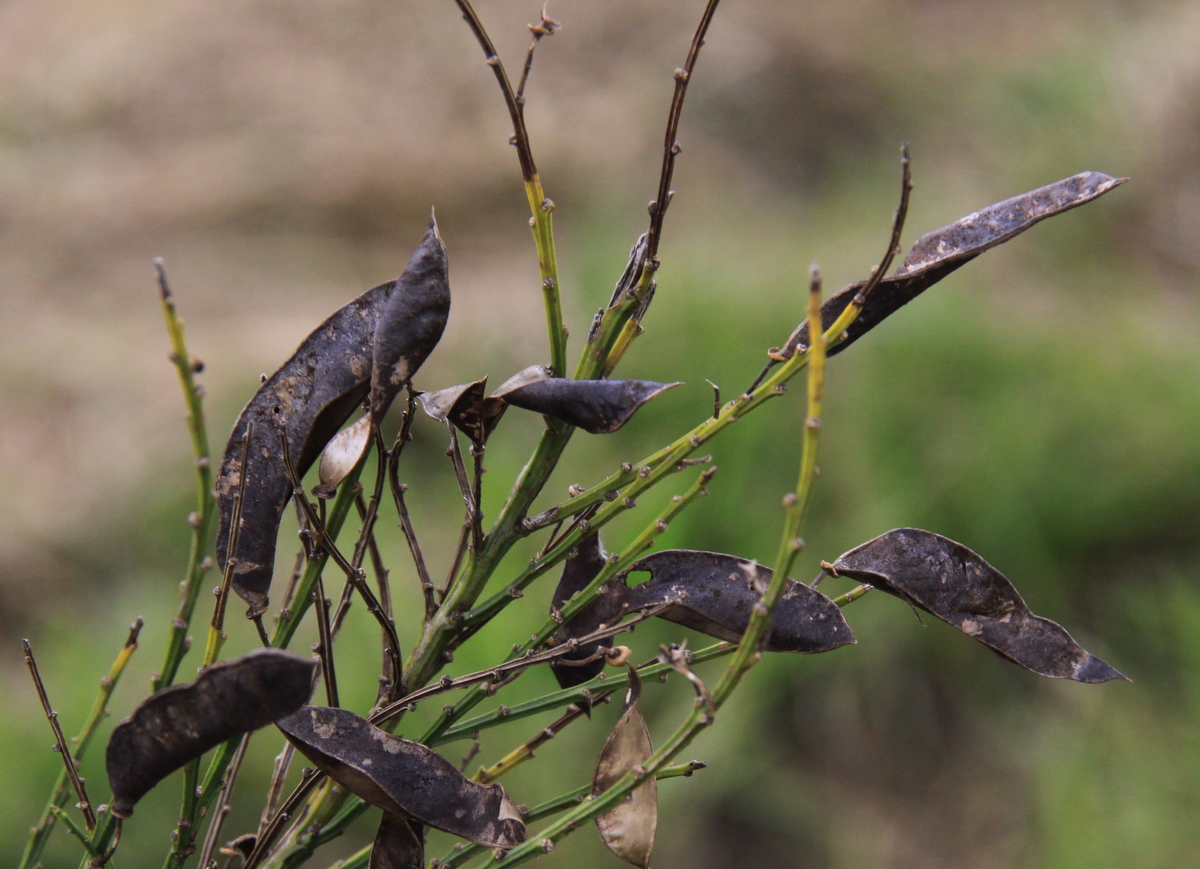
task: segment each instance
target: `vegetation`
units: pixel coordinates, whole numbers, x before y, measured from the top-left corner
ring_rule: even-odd
[[[809,595],[815,605],[852,603],[868,590],[866,584],[832,601],[801,583],[784,584],[801,545],[798,531],[814,485],[826,352],[844,348],[934,281],[1035,222],[1104,193],[1117,182],[1088,172],[976,214],[918,241],[895,277],[884,278],[902,228],[909,187],[906,158],[902,202],[884,259],[868,279],[821,304],[819,278],[813,277],[808,321],[824,326],[815,340],[802,325],[770,355],[770,363],[752,387],[731,402],[716,401],[712,416],[662,449],[536,515],[529,510],[576,425],[598,431],[618,427],[664,384],[603,380],[636,337],[654,290],[656,251],[676,153],[672,127],[650,230],[635,248],[626,274],[590,335],[574,380],[563,379],[561,317],[550,216],[522,129],[522,100],[510,98],[546,293],[552,363],[488,395],[478,382],[419,396],[423,411],[450,423],[450,455],[466,509],[447,584],[440,588],[428,578],[407,511],[399,457],[419,408],[409,380],[431,350],[429,327],[415,328],[412,310],[389,316],[396,299],[411,298],[422,313],[441,304],[424,302],[422,290],[446,279],[439,235],[432,229],[401,280],[374,290],[373,328],[353,337],[367,346],[373,364],[301,411],[296,432],[271,387],[308,376],[302,394],[315,394],[340,366],[354,370],[353,355],[307,344],[260,391],[236,426],[219,473],[215,505],[200,461],[196,540],[183,598],[156,689],[169,685],[187,648],[187,626],[202,580],[209,523],[221,513],[216,557],[225,574],[203,657],[210,664],[220,656],[229,589],[241,595],[260,618],[267,590],[238,567],[273,549],[284,505],[271,489],[298,496],[303,551],[292,597],[271,636],[256,617],[263,638],[285,646],[313,600],[326,703],[339,706],[332,642],[354,592],[362,595],[383,633],[381,685],[371,717],[376,724],[393,724],[420,699],[467,686],[464,698],[420,726],[426,744],[518,719],[513,707],[463,722],[472,706],[534,663],[552,663],[561,683],[574,681],[564,659],[607,643],[612,612],[660,616],[732,642],[695,655],[667,646],[651,669],[674,668],[695,687],[698,702],[683,726],[658,749],[625,763],[643,770],[608,776],[592,798],[522,846],[514,833],[451,830],[478,843],[513,849],[491,861],[506,864],[542,851],[582,821],[606,812],[653,771],[678,771],[666,764],[706,726],[749,668],[780,639],[785,602]],[[596,559],[590,570],[578,562],[600,552],[596,532],[656,485],[687,469],[691,454],[782,390],[778,388],[803,369],[809,373],[800,480],[785,506],[785,525],[772,573],[729,555],[709,570],[699,564],[712,554],[679,552],[637,560],[643,551],[706,486],[712,469],[704,472],[610,559]],[[1058,626],[1032,615],[1002,576],[967,549],[925,532],[896,531],[825,564],[823,575],[855,577],[931,612],[1035,672],[1096,682],[1119,675],[1078,647]],[[277,812],[266,812],[248,861],[295,865],[358,816],[363,803],[319,776],[308,776]],[[550,617],[508,664],[488,660],[477,675],[434,681],[460,646],[512,604],[532,581],[563,561],[585,580],[553,603]],[[483,530],[481,489],[483,449],[501,412],[509,405],[548,414],[546,432],[490,530]],[[399,679],[400,641],[390,623],[387,580],[374,529],[379,505],[391,492],[425,600],[424,622]],[[185,771],[183,818],[220,817],[247,744],[240,736],[221,747],[202,778],[194,760]],[[413,861],[414,822],[449,830],[447,821],[394,796],[395,803],[379,834],[401,866]],[[369,396],[367,420],[339,436],[348,458],[322,474],[311,501],[304,497],[301,475],[336,429],[327,408],[345,415]],[[737,567],[756,599],[738,613],[728,604],[705,610],[706,588]],[[504,588],[483,588],[518,540],[562,521],[526,568],[504,568]],[[317,758],[337,753],[282,719],[279,725],[318,767],[353,793],[353,784]],[[82,834],[95,861],[104,860],[117,825],[85,816]],[[961,596],[945,598],[927,587],[930,562],[960,570]],[[691,665],[727,651],[735,657],[710,691]],[[383,438],[386,404],[405,386],[408,403],[390,447]],[[193,366],[181,342],[175,356],[197,424],[201,420]],[[631,691],[610,744],[637,727],[639,691],[631,673]],[[198,833],[191,823],[179,824],[167,863],[183,864]],[[523,703],[532,710],[596,700],[573,688]],[[325,570],[331,563],[345,575],[346,589],[336,611],[325,598]],[[336,548],[338,528],[357,505],[364,526],[352,547]],[[534,752],[528,743],[476,776],[488,782]],[[353,484],[374,449],[374,490],[361,497]],[[702,39],[702,26],[675,92],[679,107]],[[791,645],[807,652],[833,648],[798,629]],[[472,439],[473,475],[458,446],[456,428]],[[648,849],[643,841],[613,848],[636,863]],[[628,588],[626,570],[650,571],[651,580]],[[591,650],[582,660],[597,664],[623,654]],[[164,297],[173,334],[181,337],[164,279]],[[621,678],[584,683],[609,694]],[[372,592],[361,569],[370,562],[379,587]],[[211,831],[203,846],[211,854],[221,838]],[[268,466],[253,469],[249,457],[264,453]],[[287,831],[286,820],[301,806],[303,816]],[[201,425],[196,425],[198,457],[204,457]],[[628,836],[605,832],[610,847]],[[649,808],[636,814],[643,835]],[[561,725],[579,719],[578,704]],[[601,604],[609,608],[584,629]],[[561,810],[569,794],[550,801]]]

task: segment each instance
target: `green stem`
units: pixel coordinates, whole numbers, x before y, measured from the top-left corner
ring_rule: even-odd
[[[197,511],[188,519],[193,531],[188,561],[176,615],[172,622],[163,666],[152,682],[152,690],[157,691],[172,684],[187,649],[187,635],[205,575],[213,562],[204,553],[212,534],[216,513],[213,491],[208,439],[202,405],[203,389],[196,384],[194,376],[202,367],[188,354],[183,323],[178,315],[161,260],[155,260],[166,324],[172,347],[170,358],[176,368],[187,408],[187,422],[193,450],[197,501]]]
[[[862,584],[834,599],[833,602],[841,608],[859,599],[872,590],[873,586],[866,584]]]
[[[88,854],[93,857],[98,856],[91,849],[92,847],[86,831],[80,827],[64,810],[57,806],[48,806],[54,817],[61,821],[71,835],[78,840]]]
[[[785,498],[785,521],[772,577],[760,600],[753,609],[750,621],[733,659],[713,691],[714,704],[718,709],[727,700],[742,678],[762,657],[762,645],[769,629],[771,619],[796,558],[805,545],[800,535],[818,473],[816,463],[818,453],[824,385],[827,339],[824,333],[813,328],[811,345],[804,355],[808,358],[807,404],[802,440],[802,457],[796,490]],[[809,323],[820,323],[821,287],[819,274],[814,266],[811,277],[808,311]]]
[[[102,855],[107,852],[118,829],[118,821],[108,812],[98,813],[98,824],[90,839],[90,844],[85,855],[80,862],[79,869],[90,869],[94,858],[92,855]],[[106,865],[112,869],[111,861]]]
[[[552,214],[555,205],[545,195],[539,176],[535,173],[531,179],[524,184],[532,216],[531,225],[537,251],[549,339],[552,377],[564,377],[566,372],[567,332],[563,319]]]

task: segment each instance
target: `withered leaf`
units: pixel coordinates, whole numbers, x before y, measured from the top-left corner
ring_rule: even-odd
[[[434,228],[429,231],[400,279],[375,287],[338,310],[307,337],[290,359],[264,383],[242,411],[230,436],[215,487],[220,515],[216,552],[219,567],[224,570],[244,460],[246,477],[241,530],[237,537],[232,587],[248,605],[251,617],[266,610],[273,570],[278,526],[293,489],[283,458],[281,432],[286,435],[289,453],[297,473],[302,476],[370,391],[374,369],[386,373],[388,381],[372,394],[373,410],[383,408],[382,401],[395,396],[389,379],[399,370],[411,376],[436,341],[433,321],[443,307],[428,300],[439,262],[444,282],[445,252]],[[417,320],[408,331],[397,319],[404,311],[415,311]],[[375,365],[376,341],[384,341],[380,364]],[[249,427],[253,428],[244,459],[243,444]],[[410,295],[427,305],[414,304]]]
[[[331,497],[341,483],[351,472],[362,458],[370,442],[371,434],[371,420],[369,415],[364,415],[358,421],[339,432],[326,446],[321,454],[318,466],[319,484],[312,489],[315,496],[322,497]]]
[[[544,366],[532,365],[523,369],[503,382],[493,393],[493,397],[502,398],[509,393],[528,385],[549,379],[550,375]]]
[[[314,663],[277,649],[259,649],[241,657],[213,664],[192,683],[171,686],[149,697],[115,728],[107,745],[106,766],[113,797],[111,811],[118,817],[130,817],[135,803],[164,777],[224,741],[266,725],[299,709],[310,697]]]
[[[487,381],[486,377],[471,383],[456,385],[432,392],[422,393],[419,398],[422,408],[430,417],[441,422],[450,422],[466,434],[476,444],[485,443],[507,408],[507,403],[497,397],[485,397],[484,393]]]
[[[921,529],[903,528],[892,530],[840,556],[832,567],[837,573],[873,585],[937,616],[1020,666],[1044,676],[1094,683],[1126,677],[1085,650],[1059,624],[1032,613],[1010,580],[968,548],[945,537]]]
[[[641,559],[630,567],[630,572],[649,571],[652,578],[628,590],[627,605],[629,610],[640,610],[672,601],[679,601],[661,617],[725,641],[738,642],[749,623],[752,611],[771,579],[771,569],[748,560],[721,553],[686,550],[664,550]],[[818,653],[856,641],[839,607],[823,594],[810,586],[789,579],[777,604],[766,645],[766,651]]]
[[[1090,170],[990,206],[919,238],[896,273],[880,282],[841,343],[829,350],[829,356],[839,353],[920,294],[983,252],[1013,238],[1038,222],[1093,200],[1126,181]],[[822,307],[823,328],[828,329],[867,282],[863,281],[848,286],[827,300]],[[794,332],[780,352],[785,359],[809,344],[808,325],[806,320]]]
[[[563,572],[552,599],[552,611],[560,611],[570,598],[591,583],[603,568],[607,560],[597,533],[586,535],[565,563]],[[628,591],[623,581],[613,580],[603,592],[553,635],[552,642],[556,646],[598,630],[601,626],[615,624],[624,613],[624,598]],[[612,637],[582,646],[575,653],[569,653],[549,665],[561,688],[569,688],[592,679],[602,671],[606,662],[602,656],[585,664],[573,664],[569,662],[586,660],[600,650],[611,648],[613,642]]]
[[[309,706],[275,722],[297,749],[332,779],[366,801],[389,812],[487,846],[511,848],[525,839],[525,828],[516,809],[499,784],[487,786],[469,780],[451,763],[424,745],[394,736],[345,709]]]
[[[374,329],[371,377],[370,408],[372,419],[378,423],[400,389],[412,378],[439,341],[447,321],[451,303],[446,252],[437,230],[436,222],[431,221],[430,228],[380,312]]]
[[[633,380],[576,380],[564,378],[544,377],[514,388],[507,384],[494,394],[510,404],[555,418],[593,434],[610,433],[622,427],[642,405],[662,392],[680,384]]]
[[[251,833],[247,833],[235,838],[219,849],[221,854],[231,857],[240,856],[244,862],[253,852],[257,844],[257,834]]]
[[[618,805],[595,818],[603,842],[614,854],[632,865],[647,869],[656,831],[657,819],[657,782],[654,775],[646,775],[644,780]],[[637,772],[653,752],[649,731],[638,707],[642,684],[635,669],[629,667],[630,679],[622,714],[601,750],[593,780],[592,797],[600,795],[630,771]]]
[[[424,847],[422,826],[408,819],[385,811],[372,848],[368,869],[424,869]]]

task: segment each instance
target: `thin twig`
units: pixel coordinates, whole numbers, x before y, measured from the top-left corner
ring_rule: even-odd
[[[462,759],[459,766],[459,770],[464,773],[472,760],[481,752],[481,743],[476,739],[472,744],[467,754]]]
[[[390,454],[377,428],[375,436],[377,450],[377,469],[375,485],[369,502],[363,505],[361,495],[356,496],[363,522],[352,560],[352,566],[357,576],[364,576],[362,564],[367,552],[371,554],[372,562],[380,587],[379,606],[382,623],[393,626],[390,591],[387,585],[387,573],[383,566],[374,535],[375,526],[386,480]],[[384,659],[381,690],[388,696],[397,691],[401,666],[399,645],[393,627],[392,631],[383,631],[383,649]],[[409,404],[399,438],[399,444],[403,443],[414,409],[412,396],[410,391]],[[343,608],[348,605],[348,600],[343,597],[343,604],[339,606],[339,623],[343,613]],[[364,577],[362,585],[367,586]]]
[[[585,533],[590,530],[590,519],[599,508],[598,503],[584,510],[574,517],[570,525],[563,531],[561,535],[557,535],[557,527],[543,548],[539,553],[538,558],[543,558],[552,550],[559,546],[564,539],[578,529]]]
[[[111,840],[112,844],[102,855],[88,862],[87,865],[90,869],[103,869],[109,862],[114,855],[120,843],[122,828],[122,819],[118,817],[115,820],[115,829]]]
[[[811,316],[807,317],[810,345],[815,331],[826,331],[830,349],[840,342],[843,333],[863,309],[871,295],[886,276],[887,271],[900,249],[900,240],[906,220],[913,186],[911,176],[911,164],[907,142],[901,146],[902,179],[900,201],[894,214],[887,248],[877,265],[873,267],[865,284],[854,296],[851,301],[838,315],[834,324],[825,329],[823,313],[814,320]],[[747,395],[753,392],[776,365],[808,348],[798,344],[793,347],[785,347],[783,351],[773,350],[768,353],[769,358],[766,365],[746,391]],[[833,329],[843,321],[844,325]]]
[[[671,666],[674,670],[682,675],[691,683],[697,694],[697,702],[702,704],[706,711],[706,723],[711,724],[716,715],[716,706],[713,696],[705,684],[690,668],[690,654],[681,646],[660,646],[660,653],[659,660]]]
[[[314,591],[319,643],[319,652],[322,675],[326,690],[327,702],[330,707],[339,707],[336,674],[334,665],[333,638],[330,628],[329,611],[330,601],[326,598],[322,579],[318,578]]]
[[[473,523],[472,528],[472,542],[474,551],[478,553],[482,550],[483,540],[483,533],[482,522],[484,517],[482,510],[482,480],[484,471],[483,460],[486,447],[481,444],[472,444],[470,451],[473,461],[474,478],[472,496]]]
[[[590,703],[586,705],[571,704],[563,715],[544,728],[536,735],[490,767],[481,768],[473,780],[483,784],[490,784],[518,765],[535,756],[535,751],[558,734],[574,721],[590,713],[592,707],[607,702],[615,689],[602,693],[592,698]]]
[[[383,613],[378,600],[365,580],[365,573],[359,568],[348,562],[332,540],[326,535],[324,527],[319,525],[319,520],[311,504],[308,500],[291,459],[286,434],[281,433],[284,464],[293,486],[293,497],[297,499],[309,520],[318,532],[318,546],[327,553],[343,571],[365,602],[369,611],[379,623],[392,647],[399,656],[400,644],[393,625],[389,617]]]
[[[431,738],[427,744],[436,746],[469,737],[477,732],[572,704],[595,702],[594,698],[604,691],[622,689],[628,682],[627,671],[611,674],[605,674],[580,685],[554,692],[510,707],[506,706],[465,720],[447,729],[435,738]],[[691,653],[692,665],[730,655],[736,648],[736,644],[719,642]],[[656,658],[636,668],[644,681],[670,672],[672,667]]]
[[[303,550],[297,553],[292,571],[282,599],[280,611],[280,618],[285,613],[289,612],[293,602],[293,597],[298,583],[302,575],[307,559],[307,552]]]
[[[473,516],[476,506],[457,435],[457,431],[452,422],[446,421],[449,437],[449,444],[444,454],[451,460],[457,482],[469,516]]]
[[[128,636],[106,676],[100,680],[100,687],[86,721],[73,742],[77,746],[72,757],[77,769],[101,721],[108,715],[107,704],[130,659],[137,648],[139,635],[144,621],[140,618],[130,627]],[[65,804],[71,787],[66,768],[60,774],[39,823],[31,832],[17,869],[29,869],[37,864],[52,831],[57,811]]]
[[[252,852],[246,859],[243,869],[253,869],[258,866],[266,855],[283,825],[290,821],[295,810],[318,783],[324,781],[325,775],[312,769],[305,769],[301,781],[262,830]]]
[[[253,429],[253,422],[247,424],[242,444],[242,459],[227,548],[222,583],[218,590],[209,632],[202,666],[208,666],[216,660],[225,637],[223,627],[230,588],[238,560],[235,554],[239,543],[242,523],[242,513],[248,476],[247,471],[248,457]]]
[[[437,683],[415,691],[378,710],[371,715],[370,720],[375,724],[382,724],[401,712],[411,709],[418,702],[443,693],[483,683],[499,682],[506,675],[516,672],[521,672],[533,666],[554,661],[587,645],[631,630],[641,622],[657,616],[676,605],[677,601],[669,601],[634,615],[623,622],[605,627],[551,649],[538,653],[528,650],[520,657],[486,669],[455,678],[446,675]]]
[[[911,165],[908,144],[904,143],[901,147],[902,185],[900,202],[894,215],[891,235],[888,248],[870,277],[866,285],[854,298],[854,304],[862,308],[886,274],[894,258],[900,252],[900,240],[908,212],[910,196],[913,186],[911,178]],[[812,329],[810,324],[810,341]],[[819,317],[816,322],[821,322]]]
[[[216,863],[213,859],[224,823],[231,810],[230,797],[250,742],[253,732],[247,732],[242,738],[225,775],[225,782],[213,813],[200,854],[198,865],[201,869],[214,869]]]
[[[291,742],[285,740],[283,747],[279,755],[275,758],[272,774],[263,808],[257,833],[257,837],[261,837],[277,810],[282,791],[295,753],[295,749]]]
[[[367,540],[369,557],[375,574],[381,608],[390,621],[394,619],[388,569],[384,564],[377,540],[373,533]],[[392,698],[385,696],[390,692],[399,690],[401,671],[397,666],[399,658],[388,647],[385,637],[383,652],[383,676],[379,691],[377,702]],[[361,517],[365,515],[366,506],[360,497],[355,501]],[[381,456],[380,461],[391,461],[387,456]]]
[[[503,590],[462,616],[463,623],[470,626],[486,623],[535,579],[560,561],[565,559],[586,533],[602,527],[615,516],[636,506],[633,496],[652,485],[652,481],[665,475],[660,467],[644,473],[639,470],[625,497],[604,506],[589,523],[580,523],[573,532],[566,533],[546,556],[531,563]],[[617,556],[610,556],[610,561],[591,582],[585,591],[575,596],[562,612],[563,618],[569,619],[594,597],[600,587],[610,578],[628,567],[640,553],[650,546],[655,538],[666,530],[671,520],[696,497],[707,494],[706,486],[716,472],[715,466],[701,474],[683,494],[675,496],[665,510],[639,534],[631,544]],[[546,622],[538,635],[547,637],[556,630],[552,622]]]
[[[664,152],[657,197],[651,208],[651,216],[643,262],[653,269],[660,241],[664,217],[672,195],[670,187],[676,158],[681,150],[677,137],[680,120],[688,86],[707,32],[720,0],[708,0],[694,35],[683,66],[675,71],[675,87],[669,111],[664,140]]]
[[[499,85],[514,128],[514,136],[513,143],[517,149],[522,173],[524,181],[528,183],[536,177],[537,173],[530,146],[521,104],[518,100],[494,44],[469,0],[455,0],[477,41],[484,52],[486,63],[491,67]]]
[[[533,36],[528,51],[516,91],[515,99],[523,114],[525,100],[524,93],[531,69],[536,48],[542,38],[548,36],[553,35],[560,26],[560,23],[548,17],[545,7],[543,7],[540,23],[527,25]]]
[[[456,576],[461,565],[467,549],[476,533],[478,507],[468,478],[455,427],[448,420],[446,424],[449,434],[449,445],[445,453],[451,460],[455,474],[465,505],[465,512],[462,529],[445,585],[439,595],[443,600],[447,591]],[[475,546],[472,551],[478,552],[479,546]],[[479,533],[480,539],[482,532],[480,528]]]
[[[399,482],[396,455],[389,462],[389,479],[395,505],[399,519],[399,524],[414,562],[425,603],[425,621],[431,619],[436,611],[437,603],[434,597],[434,587],[408,511],[404,495],[407,487]]]
[[[304,616],[312,599],[312,592],[317,576],[322,575],[330,557],[328,551],[314,546],[306,546],[305,557],[309,557],[293,595],[292,607],[285,612],[280,612],[272,643],[276,648],[287,648]],[[313,539],[323,538],[334,543],[352,509],[357,494],[360,490],[358,481],[365,459],[365,454],[339,486],[328,512],[327,520],[318,533],[313,531]]]
[[[55,749],[60,753],[69,780],[79,800],[78,807],[83,813],[87,829],[90,834],[96,828],[96,816],[86,792],[85,781],[80,775],[58,720],[58,714],[52,709],[28,639],[22,639],[25,659],[45,714],[53,730],[56,742]]]
[[[465,555],[469,547],[472,525],[469,514],[460,531],[459,539],[455,547],[453,560],[445,582],[437,591],[439,601],[444,601],[463,561]]]

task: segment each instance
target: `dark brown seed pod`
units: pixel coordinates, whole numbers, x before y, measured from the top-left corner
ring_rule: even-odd
[[[401,388],[410,380],[440,340],[448,318],[451,303],[446,252],[437,230],[436,222],[431,221],[430,228],[380,312],[374,328],[370,400],[371,417],[377,425]]]
[[[553,635],[552,642],[556,646],[598,630],[601,626],[615,624],[624,613],[624,598],[628,591],[623,582],[613,580],[601,594]],[[552,611],[561,611],[570,598],[591,583],[607,563],[597,532],[584,537],[566,564],[552,600]],[[605,666],[605,657],[600,657],[585,664],[570,663],[585,660],[600,650],[611,648],[613,641],[611,637],[582,647],[549,665],[561,688],[569,688],[587,681],[599,674]]]
[[[307,337],[291,358],[262,385],[235,422],[215,485],[220,516],[216,552],[219,567],[224,570],[243,465],[243,445],[248,427],[253,427],[245,459],[246,481],[241,530],[237,537],[232,587],[249,606],[249,616],[257,616],[267,609],[279,523],[293,489],[283,457],[281,433],[287,437],[289,453],[297,474],[303,475],[369,392],[376,367],[390,376],[401,369],[411,375],[432,349],[440,332],[431,322],[448,303],[448,288],[442,291],[433,286],[439,262],[445,283],[445,251],[435,229],[429,230],[401,279],[373,288],[336,312]],[[390,385],[381,385],[372,396],[373,411],[382,408],[383,397],[396,394]],[[410,309],[418,312],[417,320],[407,332],[396,318]],[[377,342],[384,341],[380,366],[374,362]],[[407,354],[395,355],[406,346],[401,338],[407,336],[411,345]],[[425,301],[426,307],[414,303],[410,297]],[[391,303],[399,295],[409,301]]]
[[[368,869],[424,869],[424,835],[422,826],[406,818],[391,814],[385,811],[372,848]]]
[[[546,377],[514,388],[497,390],[496,396],[515,406],[550,416],[594,434],[610,433],[622,427],[642,405],[662,392],[680,384],[633,380],[579,380]]]
[[[501,399],[484,395],[487,381],[486,377],[474,382],[449,387],[433,392],[423,393],[418,397],[425,414],[441,422],[449,422],[462,431],[476,444],[484,444],[507,408],[508,404]]]
[[[154,694],[137,707],[131,715],[115,727],[107,746],[106,767],[113,798],[111,809],[116,817],[129,818],[136,802],[167,775],[217,745],[246,732],[253,731],[294,712],[309,700],[315,664],[277,649],[260,649],[236,659],[215,663],[191,683],[172,686]]]
[[[829,356],[839,353],[920,294],[983,252],[1010,240],[1038,222],[1096,199],[1127,180],[1092,171],[1079,174],[993,205],[919,238],[896,273],[880,282],[841,343],[829,350]],[[828,299],[822,306],[823,328],[828,329],[867,282],[851,284]],[[780,352],[781,358],[790,358],[797,349],[809,345],[808,324],[806,320],[794,332]]]
[[[389,812],[490,847],[511,848],[525,840],[525,827],[517,810],[499,784],[485,786],[467,779],[455,766],[428,747],[387,733],[345,709],[309,706],[275,722],[297,749],[332,779],[366,801]]]
[[[894,529],[842,555],[833,563],[833,570],[886,591],[944,620],[1021,667],[1043,676],[1095,683],[1126,677],[1079,646],[1065,629],[1054,622],[1033,614],[1010,581],[973,551],[948,538],[917,528]]]
[[[657,784],[655,776],[648,774],[623,802],[595,818],[603,842],[614,854],[632,865],[647,869],[656,831],[657,819]],[[622,714],[601,750],[593,780],[592,797],[598,796],[629,772],[638,769],[654,752],[647,726],[638,706],[641,690],[641,682],[634,667],[629,667],[630,679]]]
[[[647,571],[652,574],[649,580],[628,590],[627,607],[631,610],[641,610],[672,601],[679,602],[660,617],[728,642],[739,642],[747,626],[753,610],[771,579],[771,569],[748,560],[721,553],[685,550],[664,550],[641,559],[630,567],[630,572]],[[772,619],[770,633],[765,647],[766,651],[815,653],[824,652],[856,641],[839,607],[816,589],[789,579],[781,595]]]

